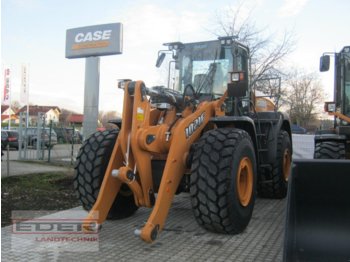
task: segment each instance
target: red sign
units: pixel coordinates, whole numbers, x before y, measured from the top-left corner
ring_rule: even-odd
[[[4,74],[4,85],[3,100],[3,104],[5,105],[9,105],[10,103],[10,69],[6,68]]]

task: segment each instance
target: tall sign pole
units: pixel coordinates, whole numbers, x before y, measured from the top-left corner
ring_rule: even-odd
[[[84,99],[84,109],[83,130],[83,134],[84,140],[91,134],[97,130],[98,124],[97,120],[98,120],[99,91],[100,64],[100,57],[87,57],[85,64],[85,76]]]
[[[113,23],[111,24],[107,24],[68,29],[66,33],[66,58],[86,58],[85,69],[84,105],[83,137],[85,139],[97,130],[98,116],[99,92],[99,85],[100,71],[99,73],[100,56],[109,55],[122,54],[122,44],[123,28],[121,23]]]

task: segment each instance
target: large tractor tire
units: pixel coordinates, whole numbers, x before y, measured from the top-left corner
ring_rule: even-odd
[[[115,142],[119,132],[118,128],[95,133],[86,140],[81,147],[76,161],[75,168],[74,186],[79,200],[81,201],[83,208],[89,211],[93,206],[97,198],[104,175],[108,165]],[[138,208],[135,204],[133,195],[129,188],[124,184],[123,184],[109,212],[108,217],[110,219],[120,219],[128,217],[135,213]]]
[[[243,231],[248,224],[251,218],[255,201],[256,179],[257,174],[255,153],[252,141],[248,133],[243,130],[237,129],[228,129],[217,129],[206,132],[199,140],[194,150],[190,188],[191,202],[195,218],[199,225],[213,232],[233,234],[237,234]]]
[[[345,159],[346,157],[345,144],[340,142],[329,141],[326,141],[322,142],[317,142],[315,146],[315,148],[314,159]]]
[[[291,170],[292,154],[292,147],[291,140],[289,135],[285,130],[281,130],[278,137],[277,144],[277,149],[276,160],[272,166],[272,170],[268,171],[268,170],[263,171],[264,179],[261,180],[258,186],[258,190],[259,196],[266,198],[270,198],[279,199],[285,198],[287,194],[288,182],[288,178],[290,174]]]

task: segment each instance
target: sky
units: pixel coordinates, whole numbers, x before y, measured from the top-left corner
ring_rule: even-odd
[[[123,24],[123,53],[119,55],[105,56],[100,57],[100,76],[99,111],[122,111],[122,103],[123,91],[117,88],[117,79],[143,80],[147,86],[157,85],[160,80],[160,75],[155,66],[158,50],[164,49],[162,43],[180,41],[185,43],[211,40],[215,39],[218,31],[218,17],[235,8],[238,2],[234,0],[179,0],[175,1],[165,0],[135,0],[131,1],[111,0],[1,0],[1,50],[2,80],[5,67],[11,69],[11,101],[18,101],[21,82],[21,64],[27,64],[29,68],[29,104],[50,105],[83,113],[84,91],[85,58],[65,59],[66,30],[85,26],[119,22]],[[242,14],[250,14],[250,18],[258,28],[264,29],[264,33],[271,35],[278,41],[278,36],[292,29],[296,42],[295,50],[285,60],[285,66],[302,68],[307,72],[318,72],[319,59],[323,52],[338,52],[344,46],[350,44],[349,20],[350,0],[245,0],[242,9]],[[333,86],[333,70],[320,74],[325,93],[332,100]]]

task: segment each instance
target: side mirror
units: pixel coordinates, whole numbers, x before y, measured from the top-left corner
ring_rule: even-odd
[[[156,63],[156,67],[158,67],[159,68],[163,62],[165,58],[166,54],[165,53],[161,53],[158,57]]]
[[[329,70],[330,62],[330,56],[328,55],[322,55],[324,56],[320,57],[320,72],[324,72]]]

